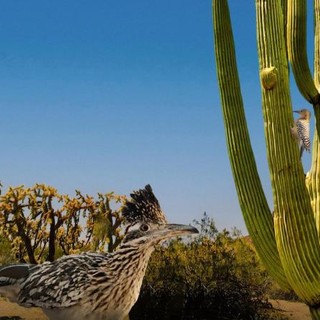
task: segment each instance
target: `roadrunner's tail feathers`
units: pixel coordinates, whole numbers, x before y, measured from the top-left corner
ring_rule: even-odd
[[[2,267],[0,270],[0,286],[3,286],[14,283],[19,279],[27,277],[31,272],[35,271],[38,267],[37,265],[27,264],[13,264],[15,265],[10,265]]]

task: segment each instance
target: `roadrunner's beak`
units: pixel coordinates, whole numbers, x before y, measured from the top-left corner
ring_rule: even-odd
[[[195,234],[199,233],[199,232],[196,228],[189,225],[173,224],[168,224],[161,226],[157,231],[156,229],[154,236],[165,240],[171,238],[171,237],[188,235]]]

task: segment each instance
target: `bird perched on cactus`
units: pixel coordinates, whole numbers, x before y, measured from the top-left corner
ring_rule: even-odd
[[[19,264],[3,267],[0,271],[0,293],[23,306],[29,307],[33,306],[40,307],[50,319],[65,319],[69,320],[90,319],[123,320],[137,300],[150,256],[156,245],[172,237],[199,233],[194,227],[176,224],[168,224],[164,214],[161,209],[158,201],[148,184],[144,189],[131,193],[131,199],[126,202],[122,212],[127,224],[127,233],[119,249],[112,253],[85,253],[77,255],[65,256],[53,262],[46,262],[40,265]]]
[[[298,144],[300,152],[300,157],[301,159],[304,150],[310,152],[310,144],[311,146],[310,137],[310,123],[311,113],[309,110],[305,109],[301,109],[301,110],[294,111],[294,112],[299,114],[299,118],[295,120],[294,127],[292,128],[291,129],[293,137],[294,137]]]

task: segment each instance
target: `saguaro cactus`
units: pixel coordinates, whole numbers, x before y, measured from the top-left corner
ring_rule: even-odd
[[[292,288],[305,303],[309,305],[313,319],[320,319],[320,247],[319,243],[320,221],[320,169],[319,165],[320,149],[319,141],[320,127],[319,83],[320,75],[319,27],[320,19],[320,0],[315,0],[315,79],[313,80],[309,70],[306,52],[306,0],[275,1],[265,0],[256,0],[257,37],[264,123],[267,153],[274,204],[273,215],[268,206],[257,170],[248,132],[238,76],[230,17],[227,0],[213,0],[213,11],[215,54],[229,156],[240,205],[248,229],[259,255],[271,274],[283,288]],[[299,90],[308,102],[313,105],[316,121],[316,127],[312,151],[312,167],[305,177],[296,143],[291,134],[293,119],[289,87],[289,59]]]

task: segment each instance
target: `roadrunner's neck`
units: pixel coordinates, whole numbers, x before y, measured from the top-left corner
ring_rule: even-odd
[[[110,310],[118,311],[123,311],[125,315],[129,312],[132,306],[138,298],[140,290],[150,256],[154,250],[154,246],[137,244],[136,245],[128,244],[123,244],[118,250],[110,255],[109,259],[102,263],[100,270],[104,270],[106,273],[101,273],[101,277],[95,277],[91,292],[88,292],[87,298],[92,304],[92,311],[98,310],[104,312],[110,312]],[[111,282],[110,275],[112,275],[112,280]]]

